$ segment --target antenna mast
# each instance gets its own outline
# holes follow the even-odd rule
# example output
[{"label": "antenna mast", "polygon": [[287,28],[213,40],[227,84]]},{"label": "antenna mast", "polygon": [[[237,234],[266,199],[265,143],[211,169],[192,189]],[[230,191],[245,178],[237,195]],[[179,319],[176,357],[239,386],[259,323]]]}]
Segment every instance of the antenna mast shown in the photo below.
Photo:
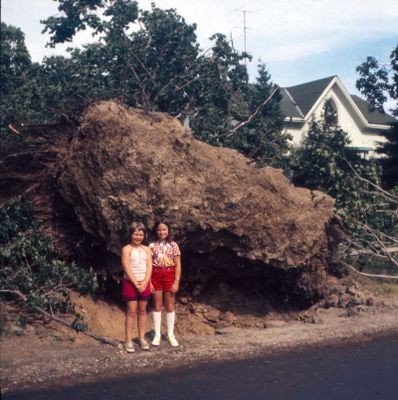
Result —
[{"label": "antenna mast", "polygon": [[[239,10],[237,9],[233,11],[244,13],[243,14],[243,28],[242,26],[243,31],[244,45],[244,51],[246,54],[247,50],[247,32],[249,28],[247,27],[246,20],[246,14],[250,12],[251,11],[245,10]],[[245,57],[245,65],[247,64],[247,60]]]}]

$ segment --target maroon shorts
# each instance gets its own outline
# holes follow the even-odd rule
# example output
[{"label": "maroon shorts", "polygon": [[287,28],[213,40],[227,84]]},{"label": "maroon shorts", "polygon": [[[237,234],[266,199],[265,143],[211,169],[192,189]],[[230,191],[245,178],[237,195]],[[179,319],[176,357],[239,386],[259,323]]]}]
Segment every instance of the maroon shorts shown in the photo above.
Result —
[{"label": "maroon shorts", "polygon": [[137,289],[132,283],[129,279],[123,279],[122,294],[122,296],[123,300],[127,301],[142,300],[148,300],[150,296],[151,292],[150,291],[150,286],[149,282],[144,292],[140,293]]},{"label": "maroon shorts", "polygon": [[161,290],[166,292],[170,292],[175,279],[175,267],[154,267],[152,273],[151,282],[153,286],[155,291],[159,291]]}]

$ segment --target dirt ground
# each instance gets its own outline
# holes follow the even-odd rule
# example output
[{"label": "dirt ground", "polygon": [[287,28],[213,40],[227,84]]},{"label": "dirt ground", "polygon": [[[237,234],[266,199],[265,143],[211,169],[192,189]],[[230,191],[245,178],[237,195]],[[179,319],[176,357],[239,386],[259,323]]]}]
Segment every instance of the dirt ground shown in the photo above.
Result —
[{"label": "dirt ground", "polygon": [[343,342],[368,340],[376,336],[398,332],[398,288],[396,284],[377,283],[364,281],[367,290],[373,297],[372,305],[360,305],[345,309],[334,307],[328,308],[315,306],[305,311],[280,313],[269,311],[266,315],[234,314],[223,313],[207,304],[188,304],[183,297],[178,306],[177,334],[181,345],[178,349],[171,348],[164,339],[159,348],[152,348],[147,352],[140,351],[137,344],[135,354],[127,354],[122,348],[124,313],[118,306],[74,295],[75,308],[85,316],[91,331],[119,342],[119,346],[104,345],[80,333],[76,333],[54,322],[45,321],[32,323],[26,322],[23,327],[9,325],[8,332],[1,337],[1,380],[2,394],[18,389],[32,389],[40,387],[70,385],[127,374],[135,374],[152,372],[165,368],[196,365],[205,362],[216,362],[230,359],[249,358],[264,354]]}]

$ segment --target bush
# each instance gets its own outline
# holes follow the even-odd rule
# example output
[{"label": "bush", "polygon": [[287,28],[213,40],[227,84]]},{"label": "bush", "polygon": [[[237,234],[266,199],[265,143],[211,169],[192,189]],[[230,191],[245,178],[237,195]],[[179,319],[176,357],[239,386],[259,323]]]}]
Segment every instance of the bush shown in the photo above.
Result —
[{"label": "bush", "polygon": [[97,278],[92,269],[85,269],[73,262],[69,263],[57,258],[51,241],[33,215],[33,204],[25,198],[21,197],[12,199],[0,207],[0,295],[7,296],[11,293],[19,292],[27,298],[26,305],[30,311],[34,311],[34,306],[40,307],[49,312],[73,312],[70,302],[67,289],[72,288],[82,293],[93,293],[98,287]]}]

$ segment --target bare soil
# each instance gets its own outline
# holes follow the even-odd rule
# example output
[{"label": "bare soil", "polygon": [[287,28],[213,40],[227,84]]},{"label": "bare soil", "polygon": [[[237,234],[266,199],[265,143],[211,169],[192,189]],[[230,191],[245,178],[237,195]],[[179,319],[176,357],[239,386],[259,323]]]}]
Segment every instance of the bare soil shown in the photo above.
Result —
[{"label": "bare soil", "polygon": [[264,354],[343,342],[368,340],[376,336],[398,332],[398,285],[363,281],[367,291],[372,294],[372,305],[360,305],[346,308],[315,306],[305,311],[280,313],[271,310],[265,315],[223,313],[206,303],[185,303],[185,298],[178,305],[177,333],[181,345],[178,349],[171,348],[164,339],[159,348],[152,348],[147,352],[141,351],[136,344],[135,354],[128,354],[122,349],[124,313],[118,306],[74,295],[75,308],[87,319],[89,330],[120,342],[118,347],[101,344],[81,333],[77,333],[54,322],[44,321],[26,321],[20,324],[10,321],[12,312],[9,305],[3,305],[2,315],[8,315],[5,326],[6,334],[1,337],[1,379],[2,393],[20,389],[68,385],[126,374],[136,374],[153,372],[165,368],[185,366],[206,362],[217,362],[230,359],[248,358]]}]

